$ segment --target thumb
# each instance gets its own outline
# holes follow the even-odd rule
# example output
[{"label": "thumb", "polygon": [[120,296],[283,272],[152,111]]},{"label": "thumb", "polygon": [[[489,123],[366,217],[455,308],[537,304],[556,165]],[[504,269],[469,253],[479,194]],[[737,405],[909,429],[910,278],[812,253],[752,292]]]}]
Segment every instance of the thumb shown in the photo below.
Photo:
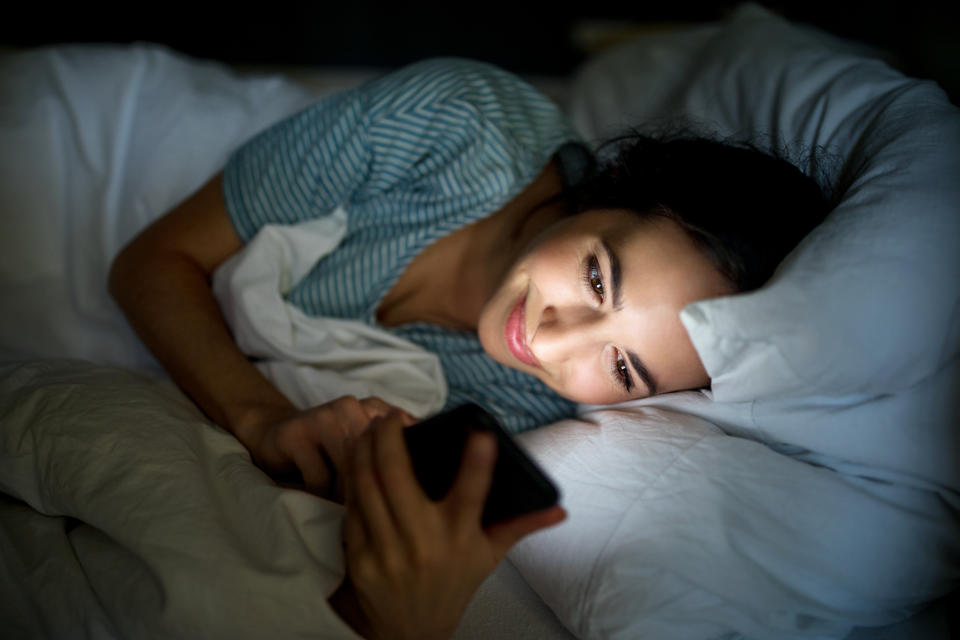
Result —
[{"label": "thumb", "polygon": [[561,506],[554,506],[549,508],[493,524],[486,528],[487,537],[499,557],[505,556],[508,550],[524,537],[538,530],[555,525],[567,518],[567,513]]}]

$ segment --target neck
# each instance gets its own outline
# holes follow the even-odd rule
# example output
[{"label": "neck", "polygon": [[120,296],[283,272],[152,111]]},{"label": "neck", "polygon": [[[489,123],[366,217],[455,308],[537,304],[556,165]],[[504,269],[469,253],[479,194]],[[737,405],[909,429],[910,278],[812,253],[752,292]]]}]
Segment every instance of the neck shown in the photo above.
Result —
[{"label": "neck", "polygon": [[446,297],[451,303],[448,311],[457,317],[457,323],[464,328],[476,330],[480,312],[496,291],[510,269],[541,232],[568,214],[563,200],[550,201],[563,190],[558,167],[552,161],[531,185],[493,215],[476,223],[453,271],[457,276],[451,289],[452,295]]},{"label": "neck", "polygon": [[562,191],[562,182],[558,166],[552,162],[523,191],[494,213],[452,233],[426,248],[410,265],[381,303],[378,313],[378,320],[388,326],[420,321],[456,329],[476,331],[481,311],[513,265],[539,233],[565,214],[563,202],[545,203]]}]

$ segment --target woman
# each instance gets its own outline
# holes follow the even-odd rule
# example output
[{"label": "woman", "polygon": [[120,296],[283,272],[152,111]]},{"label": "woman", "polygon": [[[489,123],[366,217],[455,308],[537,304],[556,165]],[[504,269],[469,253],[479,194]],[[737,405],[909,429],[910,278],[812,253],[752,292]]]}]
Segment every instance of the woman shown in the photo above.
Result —
[{"label": "woman", "polygon": [[600,172],[556,106],[514,76],[481,63],[431,59],[323,101],[264,132],[233,154],[222,173],[132,241],[111,268],[110,289],[137,331],[172,376],[210,417],[242,441],[260,467],[273,475],[299,471],[309,491],[326,494],[333,470],[345,470],[348,579],[330,601],[349,622],[371,638],[406,628],[417,637],[449,634],[476,587],[518,538],[564,517],[559,508],[484,530],[477,524],[494,454],[481,436],[470,443],[456,488],[439,504],[427,502],[413,480],[399,430],[414,420],[375,398],[345,398],[300,412],[237,350],[210,290],[210,274],[267,223],[297,223],[346,206],[349,226],[343,242],[291,290],[288,300],[310,314],[364,319],[410,340],[439,355],[450,390],[449,406],[476,400],[516,431],[572,415],[575,402],[608,403],[710,384],[678,312],[692,301],[753,289],[767,279],[781,259],[823,216],[827,209],[815,183],[791,166],[754,151],[689,138],[661,143],[637,136]]}]

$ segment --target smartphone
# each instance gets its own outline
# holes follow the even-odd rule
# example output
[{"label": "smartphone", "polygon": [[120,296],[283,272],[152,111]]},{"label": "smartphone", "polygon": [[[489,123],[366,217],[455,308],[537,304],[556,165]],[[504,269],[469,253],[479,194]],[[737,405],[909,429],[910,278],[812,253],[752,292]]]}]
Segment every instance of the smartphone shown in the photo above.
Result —
[{"label": "smartphone", "polygon": [[489,431],[495,434],[497,442],[497,455],[491,488],[486,501],[481,519],[484,526],[555,505],[559,500],[559,493],[555,485],[500,425],[494,416],[476,404],[468,404],[434,416],[404,429],[407,446],[413,463],[414,472],[425,492],[433,501],[442,499],[454,482],[461,462],[468,435],[473,430]]}]

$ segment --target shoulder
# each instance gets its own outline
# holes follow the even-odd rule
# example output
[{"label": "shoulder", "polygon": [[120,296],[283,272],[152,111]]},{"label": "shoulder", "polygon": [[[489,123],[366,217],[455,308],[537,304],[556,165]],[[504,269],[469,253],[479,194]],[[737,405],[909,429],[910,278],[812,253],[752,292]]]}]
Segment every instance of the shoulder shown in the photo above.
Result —
[{"label": "shoulder", "polygon": [[514,109],[521,106],[560,111],[556,105],[531,85],[517,75],[489,63],[463,58],[446,57],[427,59],[399,69],[371,82],[365,89],[369,109],[373,112],[411,111],[433,105],[469,104],[476,108],[493,113],[499,109]]}]

